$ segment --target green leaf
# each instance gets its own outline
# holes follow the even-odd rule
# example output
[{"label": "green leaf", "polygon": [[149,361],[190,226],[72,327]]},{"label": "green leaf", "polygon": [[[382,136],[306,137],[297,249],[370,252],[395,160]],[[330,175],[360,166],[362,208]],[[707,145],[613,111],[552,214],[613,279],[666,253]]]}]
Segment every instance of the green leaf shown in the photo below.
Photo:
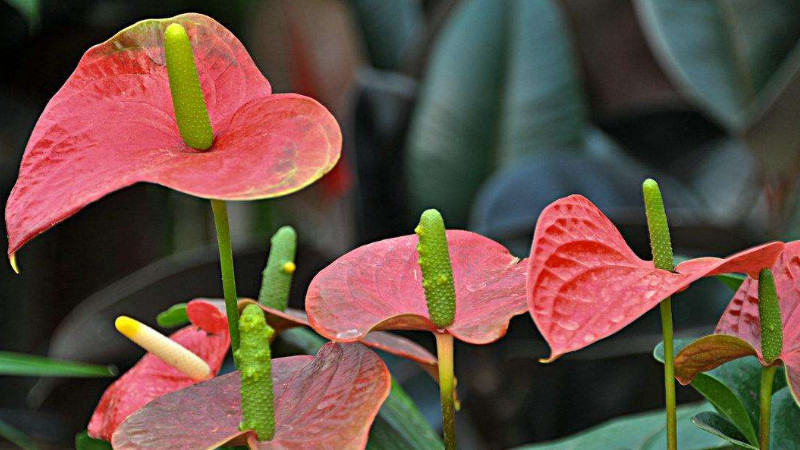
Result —
[{"label": "green leaf", "polygon": [[699,413],[692,418],[692,421],[698,428],[723,439],[729,442],[738,448],[743,448],[753,450],[759,450],[757,447],[746,442],[746,439],[732,423],[720,415],[714,412],[709,411]]},{"label": "green leaf", "polygon": [[[691,386],[707,399],[721,415],[733,423],[740,432],[752,445],[758,442],[756,433],[758,421],[751,407],[758,411],[757,396],[760,380],[760,365],[755,358],[751,357],[732,361],[709,372],[701,373],[692,381]],[[695,340],[689,339],[676,339],[675,344],[676,354]],[[663,348],[663,343],[659,343],[654,350],[654,358],[660,362],[664,363]],[[755,395],[754,404],[750,399]]]},{"label": "green leaf", "polygon": [[558,4],[550,0],[529,1],[515,0],[468,0],[458,5],[443,28],[432,52],[409,130],[406,167],[413,211],[417,213],[435,204],[452,227],[466,226],[473,197],[488,175],[498,168],[514,166],[521,159],[550,152],[585,153],[587,144],[588,110],[577,72],[577,63],[568,24]]},{"label": "green leaf", "polygon": [[180,303],[172,306],[165,311],[158,314],[156,319],[159,326],[165,328],[172,328],[182,326],[188,324],[189,320],[186,311],[187,303]]},{"label": "green leaf", "polygon": [[723,274],[715,276],[715,278],[735,293],[739,288],[746,278],[746,276],[742,274]]},{"label": "green leaf", "polygon": [[[519,450],[599,450],[618,449],[661,450],[666,448],[665,415],[663,409],[652,412],[615,419],[568,438],[549,443],[533,445],[520,448]],[[680,406],[677,410],[678,440],[678,447],[682,450],[696,450],[727,447],[726,442],[699,429],[692,424],[690,418],[702,412],[711,411],[712,407],[707,403]]]},{"label": "green leaf", "polygon": [[787,388],[775,389],[772,399],[771,420],[770,449],[795,450],[800,449],[800,409],[792,397],[790,389]]},{"label": "green leaf", "polygon": [[35,450],[38,448],[30,438],[22,432],[4,421],[0,420],[0,437],[25,450]]},{"label": "green leaf", "polygon": [[[399,384],[393,380],[390,395],[382,406],[371,428],[367,448],[372,450],[433,449],[440,449],[444,447],[440,438],[431,427]],[[327,341],[309,329],[299,327],[284,331],[279,337],[275,344],[275,353],[298,353],[315,354],[319,349]]]},{"label": "green leaf", "polygon": [[117,369],[113,366],[104,366],[75,362],[51,359],[43,357],[10,352],[0,351],[0,375],[11,375],[45,377],[109,377],[117,375]]},{"label": "green leaf", "polygon": [[89,436],[86,430],[77,434],[75,440],[75,446],[76,450],[111,450],[112,448],[111,444],[105,440],[95,439]]},{"label": "green leaf", "polygon": [[797,85],[800,81],[800,17],[798,0],[740,0],[727,2],[706,0],[637,0],[636,4],[644,32],[656,57],[669,77],[686,95],[735,135],[742,136],[759,158],[767,174],[787,176],[797,159],[796,144],[800,138],[800,128],[792,126],[800,119],[796,105],[798,101]]},{"label": "green leaf", "polygon": [[734,2],[683,0],[637,0],[637,6],[646,36],[657,57],[669,76],[695,100],[724,125],[733,131],[741,130],[746,126],[750,107],[766,101],[764,92],[794,50],[800,34],[800,18],[797,1],[775,0],[738,0]]}]

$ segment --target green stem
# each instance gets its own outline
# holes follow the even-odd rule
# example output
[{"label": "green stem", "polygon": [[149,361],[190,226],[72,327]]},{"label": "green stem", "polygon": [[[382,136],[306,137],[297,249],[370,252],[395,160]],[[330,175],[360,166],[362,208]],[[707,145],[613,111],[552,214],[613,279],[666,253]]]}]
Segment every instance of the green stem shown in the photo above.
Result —
[{"label": "green stem", "polygon": [[762,373],[759,397],[760,407],[759,450],[768,450],[770,441],[771,398],[772,396],[772,389],[774,376],[777,366],[771,366],[762,368]]},{"label": "green stem", "polygon": [[441,405],[442,409],[444,442],[446,450],[456,450],[455,419],[454,386],[453,337],[448,333],[435,333],[437,348],[437,353],[439,369],[439,378]]},{"label": "green stem", "polygon": [[676,399],[674,375],[674,353],[673,330],[671,303],[671,298],[667,298],[660,303],[660,309],[662,325],[662,331],[664,343],[664,382],[666,406],[667,440],[667,448],[671,450],[677,449]]},{"label": "green stem", "polygon": [[[654,265],[657,269],[672,271],[674,267],[674,262],[668,223],[662,196],[657,183],[651,179],[647,179],[643,184],[643,194]],[[667,445],[668,450],[677,450],[676,405],[674,371],[674,350],[671,299],[666,297],[660,304],[660,308],[664,346],[664,384],[665,388]]]},{"label": "green stem", "polygon": [[234,362],[238,369],[238,362],[235,353],[239,348],[240,338],[238,322],[239,322],[238,301],[236,290],[232,248],[226,203],[224,201],[211,199],[211,203],[215,221],[220,259],[220,263],[226,311],[231,340],[231,346],[234,353]]}]

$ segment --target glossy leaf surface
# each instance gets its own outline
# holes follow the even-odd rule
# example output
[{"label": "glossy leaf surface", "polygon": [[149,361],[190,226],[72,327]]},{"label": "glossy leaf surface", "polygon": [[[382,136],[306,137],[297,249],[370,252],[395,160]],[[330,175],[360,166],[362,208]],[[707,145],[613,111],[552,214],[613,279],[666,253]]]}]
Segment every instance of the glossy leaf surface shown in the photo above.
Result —
[{"label": "glossy leaf surface", "polygon": [[[386,332],[376,331],[368,334],[358,341],[369,347],[411,360],[417,363],[435,379],[438,379],[438,361],[436,357],[423,347],[407,338]],[[254,304],[258,306],[265,312],[265,316],[269,325],[276,330],[276,335],[290,328],[299,326],[310,327],[305,311],[289,308],[283,311],[268,307],[251,299],[240,300],[240,311],[248,304]]]},{"label": "glossy leaf surface", "polygon": [[[35,236],[107,194],[141,181],[155,183],[198,197],[228,200],[248,200],[281,196],[299,190],[321,177],[335,165],[340,155],[341,135],[337,122],[327,110],[311,98],[292,94],[275,95],[238,39],[213,19],[199,14],[185,14],[170,19],[140,21],[86,52],[72,75],[45,108],[34,129],[23,156],[19,177],[5,208],[10,255]],[[175,21],[187,28],[215,136],[210,150],[199,153],[183,144],[175,121],[164,59],[163,29]]]},{"label": "glossy leaf surface", "polygon": [[177,448],[210,449],[230,443],[261,449],[300,449],[322,443],[328,448],[347,449],[364,448],[370,426],[391,387],[390,374],[378,356],[361,345],[328,343],[314,356],[297,356],[272,360],[272,374],[275,391],[276,431],[272,441],[257,442],[252,432],[238,430],[241,419],[240,398],[240,374],[236,372],[212,379],[164,396],[152,402],[124,422],[113,436],[112,443],[115,449]]},{"label": "glossy leaf surface", "polygon": [[[617,449],[662,450],[666,447],[666,436],[664,414],[664,410],[659,410],[615,419],[567,438],[553,442],[522,447],[517,450],[600,450]],[[679,406],[677,410],[678,444],[681,450],[701,450],[726,447],[727,442],[698,429],[690,421],[691,417],[703,411],[711,411],[712,407],[707,403]]]},{"label": "glossy leaf surface", "polygon": [[[775,281],[781,313],[784,337],[783,348],[780,358],[786,368],[788,381],[795,398],[800,398],[800,285],[797,278],[800,273],[800,241],[786,243],[785,249],[779,258],[771,268]],[[758,278],[748,277],[743,283],[717,324],[716,333],[736,336],[747,342],[755,348],[759,358],[763,362],[761,355],[761,334],[758,310]]]},{"label": "glossy leaf surface", "polygon": [[[415,234],[380,241],[360,247],[339,258],[313,278],[306,297],[306,307],[311,325],[319,334],[331,340],[348,342],[362,339],[371,331],[394,329],[437,331],[428,317],[416,247],[418,240]],[[467,231],[449,230],[447,233],[456,294],[456,311],[453,323],[445,331],[463,341],[475,344],[485,344],[495,341],[504,335],[511,317],[525,312],[525,264],[511,254],[501,245],[487,238]]]},{"label": "glossy leaf surface", "polygon": [[680,263],[673,272],[656,269],[651,261],[642,260],[634,254],[617,229],[603,213],[587,199],[578,194],[558,200],[545,208],[537,223],[529,261],[527,289],[529,310],[535,322],[551,348],[550,362],[566,352],[578,350],[620,330],[657,305],[661,300],[684,289],[699,278],[732,272],[758,273],[761,268],[771,265],[783,248],[783,243],[770,243],[741,252],[724,259],[716,258],[699,258]]},{"label": "glossy leaf surface", "polygon": [[[148,353],[132,368],[110,386],[103,395],[89,422],[88,431],[91,437],[110,441],[113,433],[120,423],[149,402],[166,394],[197,383],[197,381],[169,365],[153,354]],[[230,338],[225,327],[223,333],[211,334],[203,328],[211,325],[211,329],[218,329],[221,324],[227,324],[223,315],[221,323],[218,318],[205,317],[195,325],[191,325],[181,329],[171,335],[170,339],[174,340],[204,360],[209,366],[213,376],[219,371],[230,344]],[[187,305],[187,314],[190,318],[203,316],[192,310],[197,306]]]},{"label": "glossy leaf surface", "polygon": [[758,450],[758,446],[750,445],[735,426],[724,417],[714,412],[709,411],[707,412],[702,412],[691,418],[692,422],[700,429],[725,440],[731,443],[737,448],[743,448],[753,450]]}]

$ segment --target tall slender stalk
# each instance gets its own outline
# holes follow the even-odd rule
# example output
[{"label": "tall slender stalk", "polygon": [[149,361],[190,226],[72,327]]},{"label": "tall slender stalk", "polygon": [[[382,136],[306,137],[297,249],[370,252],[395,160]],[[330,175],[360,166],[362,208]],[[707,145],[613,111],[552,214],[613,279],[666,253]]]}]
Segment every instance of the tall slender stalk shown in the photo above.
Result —
[{"label": "tall slender stalk", "polygon": [[451,334],[435,332],[437,347],[437,353],[439,369],[439,378],[441,405],[442,409],[444,442],[446,450],[456,450],[455,417],[454,388],[454,373],[453,338]]},{"label": "tall slender stalk", "polygon": [[238,299],[236,291],[235,277],[229,224],[226,204],[224,201],[211,199],[211,204],[214,216],[220,259],[220,263],[226,311],[235,363],[238,369],[235,353],[239,348],[240,336],[238,323],[239,319],[238,304]]},{"label": "tall slender stalk", "polygon": [[[670,271],[674,269],[673,255],[667,219],[663,201],[658,185],[653,179],[648,179],[643,184],[643,193],[649,234],[654,264],[656,268]],[[672,319],[671,298],[667,297],[660,304],[660,308],[664,346],[664,379],[666,414],[667,448],[671,450],[677,450],[676,402],[675,393],[673,325]]]},{"label": "tall slender stalk", "polygon": [[759,445],[760,450],[768,450],[770,442],[771,401],[774,376],[777,366],[762,367],[762,373],[759,396],[760,410]]}]

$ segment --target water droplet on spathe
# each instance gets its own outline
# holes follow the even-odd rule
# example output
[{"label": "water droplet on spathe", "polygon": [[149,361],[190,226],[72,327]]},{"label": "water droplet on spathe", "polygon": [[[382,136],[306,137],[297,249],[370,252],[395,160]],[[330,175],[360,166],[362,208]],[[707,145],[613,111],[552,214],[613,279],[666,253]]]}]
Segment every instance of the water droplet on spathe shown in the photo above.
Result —
[{"label": "water droplet on spathe", "polygon": [[350,339],[359,335],[359,331],[356,329],[350,329],[345,331],[337,333],[336,338],[339,339]]}]

